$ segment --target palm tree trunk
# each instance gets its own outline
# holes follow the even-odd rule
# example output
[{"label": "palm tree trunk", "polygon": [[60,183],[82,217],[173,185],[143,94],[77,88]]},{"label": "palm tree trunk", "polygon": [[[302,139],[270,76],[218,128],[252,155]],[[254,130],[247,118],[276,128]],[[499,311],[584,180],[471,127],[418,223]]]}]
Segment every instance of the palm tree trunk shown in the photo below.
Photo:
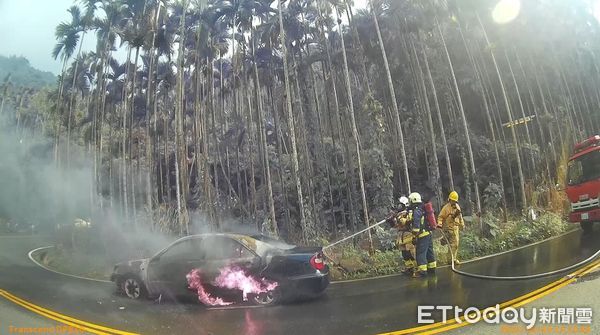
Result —
[{"label": "palm tree trunk", "polygon": [[269,154],[268,144],[265,131],[262,126],[265,122],[265,118],[262,97],[259,91],[261,86],[256,63],[254,61],[254,74],[255,86],[257,91],[258,121],[260,131],[261,129],[259,136],[264,148],[263,152],[264,156],[267,188],[267,197],[272,232],[277,238],[279,235],[279,229],[277,224],[274,200],[272,182]]},{"label": "palm tree trunk", "polygon": [[146,210],[149,215],[147,215],[151,227],[154,228],[153,211],[153,199],[154,189],[152,181],[154,173],[154,162],[153,151],[154,143],[151,136],[150,127],[151,119],[152,115],[150,114],[153,104],[153,99],[156,99],[153,89],[154,89],[153,85],[155,78],[154,70],[156,58],[156,33],[159,28],[159,18],[161,6],[160,0],[157,0],[156,15],[154,16],[154,20],[150,51],[148,74],[148,79],[146,95],[145,135],[146,139],[145,147],[146,169],[145,178],[146,190]]},{"label": "palm tree trunk", "polygon": [[247,122],[249,126],[248,142],[248,147],[247,156],[249,161],[251,174],[250,177],[250,197],[252,205],[252,213],[253,217],[256,217],[258,211],[257,202],[256,195],[257,197],[256,181],[256,177],[254,159],[255,140],[255,135],[250,131],[254,122],[253,118],[252,101],[252,95],[250,85],[246,79],[246,83],[245,87],[247,103]]},{"label": "palm tree trunk", "polygon": [[547,171],[546,172],[549,181],[551,177],[550,167],[550,163],[551,157],[553,157],[555,153],[554,145],[552,141],[548,142],[538,111],[538,107],[532,87],[527,79],[528,77],[524,67],[521,61],[520,56],[515,47],[514,53],[520,70],[526,84],[528,92],[533,108],[534,115],[537,121],[537,128],[539,139],[538,143],[540,143],[540,152],[541,156],[544,159]]},{"label": "palm tree trunk", "polygon": [[[361,81],[366,85],[368,94],[372,94],[371,84],[366,65],[366,60],[364,48],[361,42],[359,37],[358,30],[354,21],[354,17],[350,0],[344,0],[345,3],[347,20],[350,27],[354,43],[356,44],[358,53],[357,57],[360,64],[361,76],[362,76]],[[342,34],[339,36],[343,36]]]},{"label": "palm tree trunk", "polygon": [[304,205],[304,198],[300,177],[298,155],[293,112],[292,105],[292,92],[290,83],[290,79],[288,59],[287,45],[283,20],[283,6],[281,2],[278,2],[278,8],[280,35],[279,34],[282,50],[284,70],[284,75],[286,98],[286,107],[292,150],[292,161],[299,205],[299,210],[301,221],[301,226],[303,230],[303,237],[305,242],[312,240],[314,231],[312,229],[311,224],[307,222]]},{"label": "palm tree trunk", "polygon": [[[137,47],[136,49],[132,80],[131,85],[131,100],[129,116],[130,116],[129,131],[128,141],[130,157],[130,162],[133,154],[132,142],[134,122],[135,96],[136,98],[137,71],[139,59],[140,47]],[[130,163],[128,167],[131,184],[132,208],[133,222],[136,227],[137,225],[137,211],[136,186],[135,176],[140,176],[139,166],[139,162],[141,158],[138,151],[136,159],[136,164],[137,168],[134,176],[132,163]],[[139,152],[139,145],[138,150]]]},{"label": "palm tree trunk", "polygon": [[452,60],[450,56],[440,24],[436,16],[435,20],[442,43],[447,60],[450,67],[452,80],[459,108],[460,115],[462,122],[463,131],[465,136],[472,179],[473,179],[476,203],[477,215],[481,214],[481,203],[474,159],[471,143],[469,131],[461,95],[457,81]]},{"label": "palm tree trunk", "polygon": [[127,109],[128,101],[128,87],[130,75],[130,69],[131,47],[128,47],[126,71],[127,76],[123,88],[123,98],[124,100],[120,106],[123,114],[122,121],[122,173],[121,180],[122,184],[121,189],[123,193],[122,196],[124,216],[126,221],[129,222],[129,206],[128,202],[129,196],[128,189],[127,168],[128,164],[127,149],[127,115],[128,107]]},{"label": "palm tree trunk", "polygon": [[[409,172],[404,140],[404,136],[400,119],[400,113],[397,101],[395,90],[388,59],[378,20],[371,0],[372,14],[375,25],[380,47],[387,79],[388,88],[393,109],[395,120],[396,131],[399,137],[400,150],[401,154],[404,172],[404,176],[406,184],[407,193],[411,193],[411,188]],[[349,92],[349,93],[351,97],[351,92]],[[343,44],[343,37],[342,42]]]},{"label": "palm tree trunk", "polygon": [[[187,187],[187,181],[186,177],[187,165],[186,138],[184,135],[184,119],[185,115],[184,106],[184,87],[185,83],[184,78],[184,43],[180,43],[179,48],[177,64],[178,71],[177,72],[178,81],[177,86],[177,98],[175,112],[176,139],[175,152],[176,195],[177,199],[178,223],[181,235],[189,233],[187,215],[187,207],[186,203],[187,197],[186,191]],[[181,41],[185,41],[185,26],[187,7],[187,0],[183,0],[183,12],[180,20],[179,37]]]},{"label": "palm tree trunk", "polygon": [[[508,54],[505,49],[505,56],[513,82],[514,87],[515,85],[516,94],[519,105],[521,112],[521,117],[524,118],[526,117],[525,110],[521,96],[519,86],[516,79]],[[526,137],[530,152],[533,148],[533,146],[529,129],[526,121],[524,125],[526,132]],[[532,153],[527,155],[530,159],[531,169],[530,167],[529,171],[537,171],[537,166],[536,162]]]},{"label": "palm tree trunk", "polygon": [[[305,182],[307,187],[305,189],[308,200],[308,204],[310,207],[308,212],[311,216],[307,217],[307,222],[316,223],[315,220],[316,208],[314,198],[314,189],[312,181],[314,175],[313,170],[311,153],[309,149],[306,120],[308,113],[307,108],[304,107],[306,98],[302,93],[299,82],[299,75],[297,70],[298,66],[294,56],[292,55],[294,74],[296,104],[299,117],[297,123],[300,135],[298,137],[298,141],[300,145],[301,149],[302,165],[303,176],[301,177]],[[305,87],[308,85],[302,85]]]},{"label": "palm tree trunk", "polygon": [[475,71],[476,77],[483,99],[484,109],[494,145],[494,150],[496,162],[496,166],[498,175],[498,180],[502,195],[503,213],[504,220],[506,223],[508,219],[507,215],[508,213],[506,199],[506,194],[504,186],[501,164],[495,130],[492,120],[490,110],[490,104],[488,100],[488,97],[484,79],[481,75],[482,71],[478,65],[466,41],[462,28],[459,31],[465,49],[469,59]]},{"label": "palm tree trunk", "polygon": [[[509,123],[513,123],[513,119],[507,93],[500,72],[493,50],[494,50],[488,38],[487,33],[478,15],[476,15],[482,29],[486,43],[491,55],[492,59],[501,88],[503,96]],[[521,200],[522,209],[526,210],[527,206],[527,202],[525,188],[525,183],[522,165],[519,150],[519,145],[515,129],[515,127],[511,127],[511,134],[514,142],[518,173],[519,173]]]},{"label": "palm tree trunk", "polygon": [[455,189],[454,183],[454,179],[452,169],[452,164],[450,158],[444,124],[436,88],[430,68],[427,53],[423,51],[425,68],[427,73],[429,84],[431,87],[432,92],[436,111],[436,115],[444,149],[444,152],[446,163],[447,172],[449,180],[450,189],[453,190]]},{"label": "palm tree trunk", "polygon": [[[425,104],[424,105],[427,117],[427,121],[430,132],[430,139],[432,147],[432,157],[433,163],[431,167],[434,170],[430,174],[432,177],[432,182],[436,198],[436,204],[441,207],[443,202],[441,186],[441,181],[439,167],[439,162],[437,154],[437,149],[435,131],[433,123],[432,113],[427,92],[427,89],[416,48],[413,41],[411,41],[413,51],[416,63],[416,69],[418,80],[420,84]],[[421,52],[426,59],[425,50],[421,46]],[[427,166],[431,166],[428,163]]]},{"label": "palm tree trunk", "polygon": [[325,139],[324,134],[323,127],[324,129],[321,113],[319,95],[317,84],[314,71],[311,64],[309,67],[309,75],[311,80],[311,84],[313,88],[313,93],[315,101],[317,121],[317,128],[319,141],[318,143],[320,144],[317,150],[320,162],[325,165],[327,184],[327,191],[330,209],[331,213],[332,227],[333,227],[332,231],[335,232],[337,226],[336,221],[334,209],[333,191],[331,184],[331,171],[330,167],[331,161],[327,159],[323,144]]},{"label": "palm tree trunk", "polygon": [[218,146],[218,138],[216,120],[217,109],[216,102],[216,97],[214,81],[214,63],[212,60],[210,63],[210,70],[209,70],[211,93],[210,91],[211,111],[211,123],[213,136],[213,140],[217,157],[213,161],[214,190],[215,190],[213,201],[213,215],[215,219],[216,226],[220,228],[219,198],[220,194],[219,179],[219,174],[217,169],[217,165],[221,164],[220,154]]},{"label": "palm tree trunk", "polygon": [[[342,135],[342,127],[340,105],[337,90],[335,74],[332,70],[333,64],[331,55],[330,44],[325,35],[325,31],[322,23],[323,21],[323,15],[319,6],[318,10],[320,19],[319,24],[322,42],[325,46],[327,60],[326,64],[323,64],[323,70],[324,84],[326,85],[327,81],[331,81],[331,87],[333,94],[334,109],[335,115],[335,120],[332,116],[332,113],[329,109],[329,95],[326,95],[328,102],[327,103],[333,148],[337,151],[338,147],[338,143],[336,140],[336,135],[341,141]],[[350,217],[351,225],[354,231],[356,228],[352,191],[351,185],[347,181],[345,184],[346,195],[349,207],[351,213]],[[349,181],[349,166],[346,161],[347,146],[344,143],[341,158],[341,163],[343,168],[344,180]],[[342,225],[343,229],[347,229],[346,207],[343,201],[340,200],[342,211]],[[336,167],[339,166],[336,153],[335,158]],[[325,67],[327,70],[327,74],[325,74]]]},{"label": "palm tree trunk", "polygon": [[[343,34],[341,27],[341,20],[339,10],[338,12],[338,19],[337,24],[341,39],[340,37],[343,58],[344,70],[347,94],[348,96],[348,107],[350,116],[350,120],[355,147],[357,155],[357,161],[362,204],[364,225],[369,226],[369,216],[366,198],[366,193],[365,189],[363,167],[362,162],[360,140],[355,117],[354,104],[347,56]],[[373,243],[370,229],[368,235],[371,251],[373,248]]]},{"label": "palm tree trunk", "polygon": [[66,72],[67,61],[66,56],[63,60],[63,63],[59,85],[58,95],[57,99],[56,108],[57,117],[55,131],[55,140],[54,155],[56,166],[59,167],[60,165],[60,150],[59,152],[60,144],[60,139],[62,119],[62,113],[61,108],[62,110],[63,96],[62,98],[64,87],[64,79]]},{"label": "palm tree trunk", "polygon": [[70,100],[69,105],[69,115],[67,125],[67,167],[70,167],[70,143],[71,125],[73,114],[73,106],[76,102],[75,96],[76,98],[75,88],[76,82],[79,63],[79,59],[81,55],[81,51],[84,40],[85,39],[86,31],[83,31],[81,40],[78,47],[78,52],[75,63],[72,83]]}]

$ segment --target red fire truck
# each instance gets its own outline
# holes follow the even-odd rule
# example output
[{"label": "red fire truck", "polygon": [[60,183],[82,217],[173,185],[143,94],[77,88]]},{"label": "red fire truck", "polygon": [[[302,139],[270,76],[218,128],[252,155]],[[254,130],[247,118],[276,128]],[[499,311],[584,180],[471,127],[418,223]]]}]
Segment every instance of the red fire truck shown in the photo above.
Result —
[{"label": "red fire truck", "polygon": [[596,135],[575,145],[573,154],[569,160],[568,167],[566,193],[571,203],[571,211],[569,217],[569,222],[580,223],[584,232],[589,233],[593,228],[593,222],[600,222],[600,135]]}]

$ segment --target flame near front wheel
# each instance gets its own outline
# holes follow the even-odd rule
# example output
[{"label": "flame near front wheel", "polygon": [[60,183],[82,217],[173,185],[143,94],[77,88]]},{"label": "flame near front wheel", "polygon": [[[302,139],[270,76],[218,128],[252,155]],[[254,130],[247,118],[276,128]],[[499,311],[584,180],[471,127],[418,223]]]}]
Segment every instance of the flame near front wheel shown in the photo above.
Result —
[{"label": "flame near front wheel", "polygon": [[[231,266],[220,269],[220,274],[215,280],[213,285],[220,288],[235,289],[242,291],[243,300],[247,302],[249,293],[259,296],[267,296],[273,292],[278,287],[278,283],[263,278],[258,280],[252,276],[247,274],[244,270],[236,266]],[[186,277],[190,288],[196,290],[198,294],[199,301],[208,306],[225,306],[233,304],[233,302],[227,302],[220,298],[211,296],[206,290],[202,284],[202,275],[200,269],[194,269]]]}]

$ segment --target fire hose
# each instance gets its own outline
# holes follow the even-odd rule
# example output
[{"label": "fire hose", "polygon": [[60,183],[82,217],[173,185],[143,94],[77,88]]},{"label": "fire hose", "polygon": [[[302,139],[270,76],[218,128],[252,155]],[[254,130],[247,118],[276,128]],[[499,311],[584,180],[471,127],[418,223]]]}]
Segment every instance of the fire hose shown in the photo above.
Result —
[{"label": "fire hose", "polygon": [[[501,280],[505,281],[514,280],[521,280],[536,279],[551,276],[569,271],[580,267],[591,262],[600,256],[600,249],[587,258],[575,264],[555,270],[531,275],[513,276],[494,276],[465,272],[456,268],[454,255],[450,251],[451,259],[451,268],[453,272],[463,276],[479,279],[490,280]],[[339,240],[324,247],[323,246],[323,251],[327,250],[352,238],[378,226],[386,222],[388,220],[383,220],[355,233]],[[440,230],[442,236],[446,241],[447,246],[450,250],[450,242],[444,231]]]},{"label": "fire hose", "polygon": [[364,229],[346,237],[338,241],[323,247],[323,250],[325,250],[344,242],[354,237],[363,233],[380,225],[386,222],[388,220],[386,219],[383,220],[372,225]]},{"label": "fire hose", "polygon": [[[523,280],[536,279],[551,276],[569,271],[580,267],[591,262],[595,259],[600,256],[600,249],[593,254],[589,257],[575,264],[566,267],[551,271],[535,274],[530,275],[514,276],[493,276],[471,273],[456,269],[454,256],[452,252],[450,252],[451,256],[451,267],[452,271],[460,275],[477,279],[510,281],[515,280]],[[443,237],[446,241],[448,247],[450,250],[450,242],[446,235],[442,230],[441,232]]]}]

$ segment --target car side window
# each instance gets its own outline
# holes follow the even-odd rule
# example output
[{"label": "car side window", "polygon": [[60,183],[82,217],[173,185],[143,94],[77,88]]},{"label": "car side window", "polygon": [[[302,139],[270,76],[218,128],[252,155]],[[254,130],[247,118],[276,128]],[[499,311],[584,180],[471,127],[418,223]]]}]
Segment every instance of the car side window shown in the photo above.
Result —
[{"label": "car side window", "polygon": [[213,237],[205,240],[203,246],[207,260],[221,260],[241,258],[248,258],[252,256],[252,253],[245,247],[240,243],[228,237]]},{"label": "car side window", "polygon": [[161,255],[161,259],[167,260],[190,259],[201,259],[204,257],[204,253],[201,247],[201,241],[198,239],[189,239],[181,242],[169,248],[166,252]]}]

